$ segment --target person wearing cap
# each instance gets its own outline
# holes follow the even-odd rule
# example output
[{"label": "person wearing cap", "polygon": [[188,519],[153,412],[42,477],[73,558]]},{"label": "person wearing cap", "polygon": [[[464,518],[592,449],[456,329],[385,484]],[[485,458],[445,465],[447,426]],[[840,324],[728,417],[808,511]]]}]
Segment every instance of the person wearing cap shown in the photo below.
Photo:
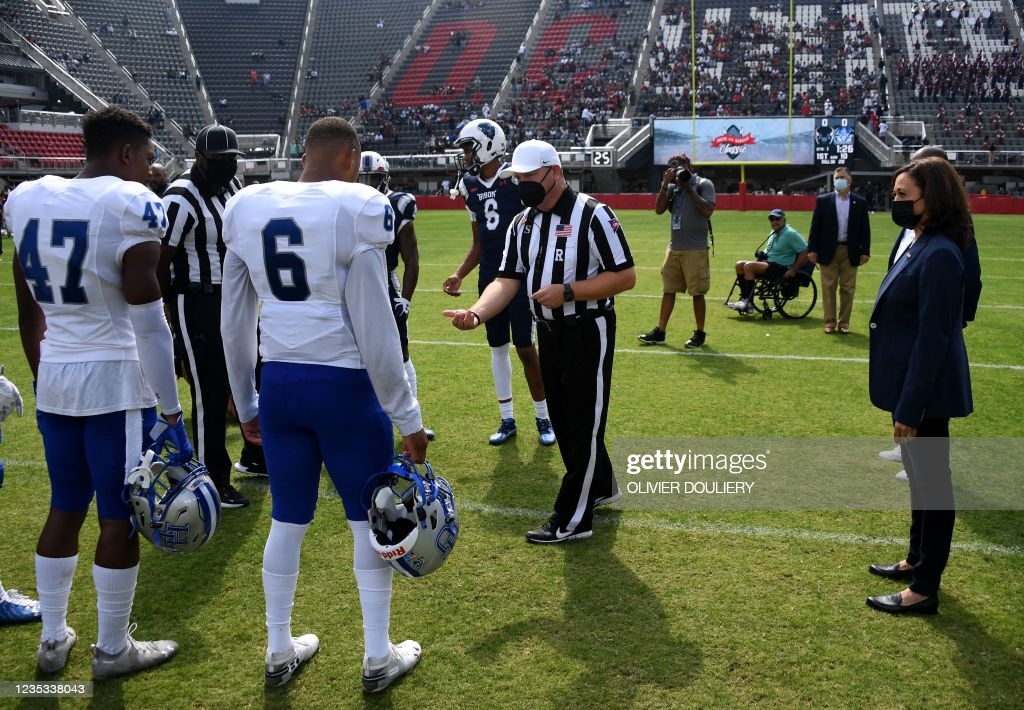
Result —
[{"label": "person wearing cap", "polygon": [[[824,333],[850,333],[850,323],[856,286],[857,268],[870,259],[870,223],[867,202],[862,196],[851,192],[852,176],[846,167],[840,166],[832,173],[835,191],[817,197],[808,239],[808,259],[820,267],[822,303],[824,314]],[[837,316],[836,305],[837,286],[839,291],[839,310]]]},{"label": "person wearing cap", "polygon": [[807,243],[797,231],[787,224],[786,214],[783,210],[777,208],[770,211],[768,217],[772,230],[767,239],[767,244],[763,253],[758,253],[759,258],[755,261],[737,261],[735,267],[737,277],[740,281],[741,300],[727,305],[745,314],[754,310],[751,302],[756,278],[763,275],[769,278],[794,278],[799,268],[807,262]]},{"label": "person wearing cap", "polygon": [[566,182],[555,147],[543,141],[529,140],[516,147],[510,164],[498,172],[499,177],[515,179],[525,210],[511,222],[498,275],[470,308],[443,312],[459,330],[473,330],[505,308],[525,280],[537,325],[540,365],[551,418],[565,471],[550,519],[525,534],[528,543],[558,543],[592,536],[593,507],[617,501],[621,496],[605,443],[605,428],[610,394],[616,325],[614,296],[635,286],[636,276],[632,257],[620,223],[610,208],[590,196],[573,190]]},{"label": "person wearing cap", "polygon": [[[228,200],[242,187],[236,177],[238,156],[242,155],[235,132],[230,127],[214,124],[201,129],[196,138],[195,162],[191,170],[171,183],[163,197],[167,220],[159,267],[161,284],[175,338],[176,352],[180,353],[192,396],[192,434],[198,458],[205,464],[220,494],[222,507],[229,509],[247,506],[249,499],[231,485],[232,460],[227,450],[225,417],[230,397],[220,326],[221,270],[225,248],[221,232],[224,211]],[[256,446],[260,462],[263,452]],[[247,451],[255,446],[247,443]]]},{"label": "person wearing cap", "polygon": [[715,188],[711,180],[698,176],[688,156],[680,154],[669,159],[655,203],[655,211],[659,216],[667,210],[671,213],[670,238],[661,270],[663,289],[658,325],[649,332],[636,336],[642,345],[664,345],[669,320],[673,311],[677,293],[689,293],[692,299],[696,328],[692,336],[685,344],[689,349],[704,345],[706,338],[705,326],[706,306],[705,295],[710,288],[710,265],[708,247],[710,218],[715,209],[716,197]]}]

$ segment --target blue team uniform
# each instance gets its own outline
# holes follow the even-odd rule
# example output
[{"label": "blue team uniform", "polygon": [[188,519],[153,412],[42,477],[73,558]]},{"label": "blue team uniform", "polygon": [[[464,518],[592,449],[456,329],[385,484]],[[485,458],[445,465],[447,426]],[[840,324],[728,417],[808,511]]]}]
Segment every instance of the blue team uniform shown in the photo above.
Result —
[{"label": "blue team uniform", "polygon": [[409,304],[402,298],[401,285],[398,278],[397,269],[400,257],[398,236],[403,228],[415,220],[417,205],[414,197],[408,193],[395,191],[391,191],[386,193],[394,212],[394,240],[386,247],[385,254],[389,292],[389,298],[398,328],[403,351],[408,348],[408,322]]},{"label": "blue team uniform", "polygon": [[[510,178],[500,178],[496,176],[487,183],[478,176],[465,174],[460,181],[459,191],[473,220],[477,223],[481,250],[478,271],[478,288],[479,294],[497,277],[505,246],[507,230],[514,217],[523,210],[518,190]],[[513,300],[505,310],[485,322],[488,344],[492,347],[500,347],[511,342],[518,347],[531,345],[533,341],[533,323],[525,280]],[[508,166],[503,164],[499,171]]]}]

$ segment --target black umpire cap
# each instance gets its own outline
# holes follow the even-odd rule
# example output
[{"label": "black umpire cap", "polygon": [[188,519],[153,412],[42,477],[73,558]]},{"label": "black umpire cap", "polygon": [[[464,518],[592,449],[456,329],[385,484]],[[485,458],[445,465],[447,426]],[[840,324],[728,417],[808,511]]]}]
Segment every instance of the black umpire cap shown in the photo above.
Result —
[{"label": "black umpire cap", "polygon": [[236,133],[229,127],[217,124],[212,124],[201,129],[196,138],[196,151],[206,156],[223,155],[233,155],[240,156],[245,154],[238,147],[238,141]]}]

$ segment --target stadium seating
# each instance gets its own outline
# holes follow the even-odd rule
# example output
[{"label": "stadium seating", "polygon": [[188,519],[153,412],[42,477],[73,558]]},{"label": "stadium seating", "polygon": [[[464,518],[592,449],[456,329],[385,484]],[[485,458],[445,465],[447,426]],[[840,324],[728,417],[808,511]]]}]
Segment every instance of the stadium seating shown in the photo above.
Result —
[{"label": "stadium seating", "polygon": [[[206,0],[177,0],[180,13],[218,119],[241,133],[281,133],[285,127],[306,18],[308,3],[294,0],[262,0],[257,4],[236,4]],[[353,35],[340,30],[335,37],[343,43]]]},{"label": "stadium seating", "polygon": [[104,46],[116,56],[119,62],[164,110],[167,118],[175,120],[182,126],[201,127],[204,123],[193,75],[186,68],[181,38],[176,33],[168,34],[173,25],[170,6],[143,0],[73,0],[72,9],[82,18]]}]

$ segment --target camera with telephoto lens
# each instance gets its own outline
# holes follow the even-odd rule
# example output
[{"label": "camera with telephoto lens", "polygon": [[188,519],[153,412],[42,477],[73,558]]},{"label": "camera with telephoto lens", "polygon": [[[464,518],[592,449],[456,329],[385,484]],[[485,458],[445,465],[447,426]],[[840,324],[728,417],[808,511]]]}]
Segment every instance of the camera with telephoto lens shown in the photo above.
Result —
[{"label": "camera with telephoto lens", "polygon": [[692,176],[691,172],[684,167],[676,168],[675,177],[677,182],[685,183],[690,181]]},{"label": "camera with telephoto lens", "polygon": [[767,257],[765,252],[759,250],[755,252],[756,261],[763,262],[767,261]]}]

